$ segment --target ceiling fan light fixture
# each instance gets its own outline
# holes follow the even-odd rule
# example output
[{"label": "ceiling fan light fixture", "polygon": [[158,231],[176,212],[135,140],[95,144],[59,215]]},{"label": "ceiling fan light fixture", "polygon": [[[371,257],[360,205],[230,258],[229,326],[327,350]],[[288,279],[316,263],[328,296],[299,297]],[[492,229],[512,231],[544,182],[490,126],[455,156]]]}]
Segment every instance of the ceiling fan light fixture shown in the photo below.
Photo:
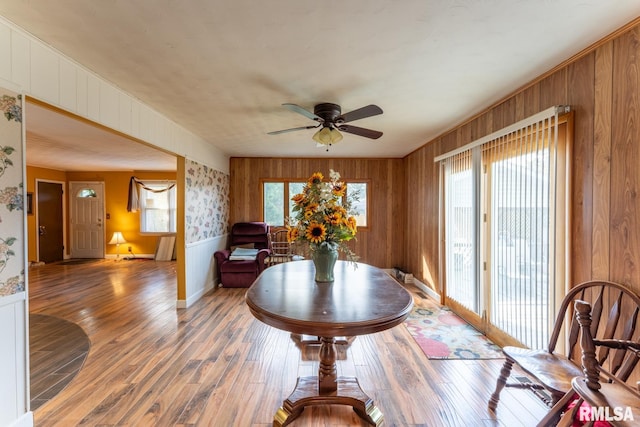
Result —
[{"label": "ceiling fan light fixture", "polygon": [[326,126],[319,130],[313,135],[312,139],[320,144],[325,145],[331,145],[340,142],[343,138],[342,134],[336,129],[332,127]]},{"label": "ceiling fan light fixture", "polygon": [[340,105],[331,103],[321,103],[314,106],[313,112],[307,110],[295,104],[286,103],[282,105],[291,110],[317,122],[315,126],[305,126],[270,132],[267,134],[274,135],[301,130],[322,127],[311,137],[320,146],[328,147],[339,142],[343,139],[343,132],[372,139],[377,139],[382,136],[382,132],[355,126],[346,123],[365,118],[378,115],[383,113],[382,109],[376,105],[371,104],[349,112],[343,115]]},{"label": "ceiling fan light fixture", "polygon": [[343,135],[336,129],[335,128],[331,128],[331,138],[332,144],[338,143],[339,142],[343,139]]}]

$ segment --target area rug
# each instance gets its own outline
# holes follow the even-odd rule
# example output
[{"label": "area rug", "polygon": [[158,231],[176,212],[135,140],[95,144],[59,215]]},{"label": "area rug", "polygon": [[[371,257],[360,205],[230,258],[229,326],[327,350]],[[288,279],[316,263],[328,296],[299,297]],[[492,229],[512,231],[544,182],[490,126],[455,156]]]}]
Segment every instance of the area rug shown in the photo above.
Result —
[{"label": "area rug", "polygon": [[500,347],[491,342],[485,336],[454,313],[447,307],[439,305],[428,300],[423,300],[414,309],[404,324],[424,353],[430,359],[496,359],[504,357]]},{"label": "area rug", "polygon": [[35,410],[54,397],[72,381],[83,366],[91,345],[89,338],[85,332],[79,325],[61,318],[42,314],[29,313],[30,365],[31,369],[30,376],[31,410]]}]

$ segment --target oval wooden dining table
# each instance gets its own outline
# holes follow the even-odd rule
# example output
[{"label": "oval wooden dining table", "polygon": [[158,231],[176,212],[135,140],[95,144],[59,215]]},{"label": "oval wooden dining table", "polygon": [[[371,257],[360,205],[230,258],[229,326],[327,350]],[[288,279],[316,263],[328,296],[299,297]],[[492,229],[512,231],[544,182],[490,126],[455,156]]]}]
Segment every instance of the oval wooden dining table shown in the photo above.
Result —
[{"label": "oval wooden dining table", "polygon": [[333,404],[349,405],[363,419],[376,426],[383,422],[383,414],[368,395],[363,391],[355,377],[337,376],[335,338],[370,334],[391,328],[405,321],[413,306],[412,295],[381,269],[362,263],[353,264],[345,261],[337,261],[334,272],[334,282],[320,283],[314,281],[314,267],[312,261],[295,261],[276,265],[265,269],[248,290],[245,297],[246,303],[254,316],[267,325],[296,334],[320,336],[319,369],[317,376],[299,377],[295,389],[283,403],[274,416],[273,426],[285,426],[302,413],[306,406]]}]

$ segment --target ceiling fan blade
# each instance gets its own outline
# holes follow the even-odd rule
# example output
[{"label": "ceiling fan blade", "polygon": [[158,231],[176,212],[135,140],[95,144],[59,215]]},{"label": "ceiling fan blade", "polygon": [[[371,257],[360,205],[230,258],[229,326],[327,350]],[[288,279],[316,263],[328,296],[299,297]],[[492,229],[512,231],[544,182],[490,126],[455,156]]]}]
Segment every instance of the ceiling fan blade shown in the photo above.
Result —
[{"label": "ceiling fan blade", "polygon": [[361,136],[373,139],[377,139],[381,137],[384,133],[377,131],[373,130],[354,126],[350,125],[341,125],[337,128],[341,131]]},{"label": "ceiling fan blade", "polygon": [[382,109],[376,105],[371,104],[366,106],[342,115],[336,119],[336,123],[345,123],[377,115],[384,113]]},{"label": "ceiling fan blade", "polygon": [[266,134],[272,135],[276,135],[289,132],[301,130],[317,128],[321,125],[316,125],[318,126],[309,126],[299,127],[287,129],[276,131],[269,132]]},{"label": "ceiling fan blade", "polygon": [[284,103],[283,106],[288,109],[292,111],[303,115],[308,118],[321,123],[325,121],[320,117],[315,114],[295,104],[289,103]]}]

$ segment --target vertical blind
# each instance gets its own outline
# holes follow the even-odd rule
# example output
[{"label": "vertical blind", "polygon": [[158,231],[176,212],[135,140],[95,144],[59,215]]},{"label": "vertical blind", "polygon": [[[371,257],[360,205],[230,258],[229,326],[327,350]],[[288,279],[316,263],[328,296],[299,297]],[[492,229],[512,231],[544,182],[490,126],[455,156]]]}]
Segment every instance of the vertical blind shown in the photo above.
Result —
[{"label": "vertical blind", "polygon": [[563,284],[563,273],[557,262],[565,250],[565,240],[558,238],[558,219],[564,217],[566,192],[559,190],[559,171],[563,177],[566,172],[558,163],[558,114],[568,112],[568,107],[551,108],[511,126],[437,158],[441,165],[444,189],[443,214],[446,285],[446,296],[482,317],[490,323],[530,347],[539,347],[547,342],[550,324],[555,310],[555,297],[558,285]]}]

